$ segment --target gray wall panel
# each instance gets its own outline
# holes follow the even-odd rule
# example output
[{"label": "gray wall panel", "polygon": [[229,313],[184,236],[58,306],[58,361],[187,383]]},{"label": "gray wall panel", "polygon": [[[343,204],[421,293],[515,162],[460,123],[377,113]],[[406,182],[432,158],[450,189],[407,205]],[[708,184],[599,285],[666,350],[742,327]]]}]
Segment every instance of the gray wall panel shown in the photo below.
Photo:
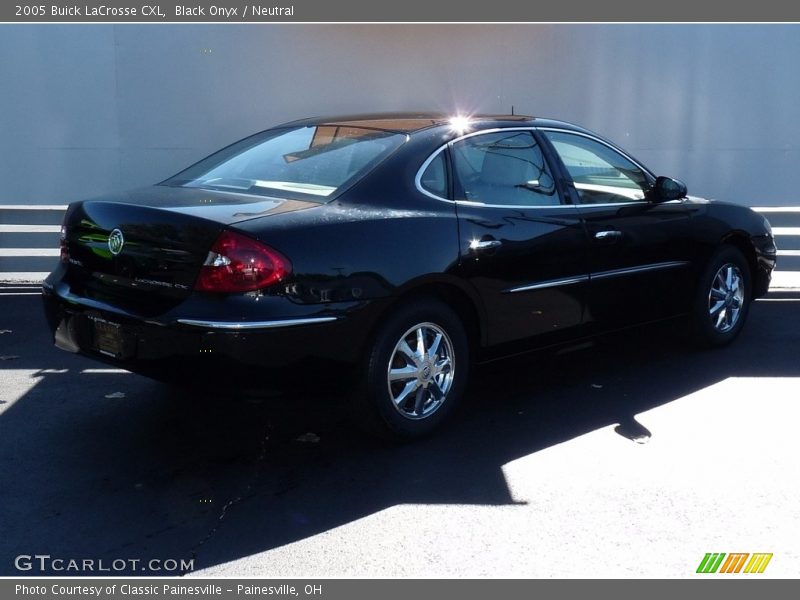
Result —
[{"label": "gray wall panel", "polygon": [[117,127],[116,76],[113,28],[84,26],[0,26],[0,81],[2,85],[0,104],[0,178],[3,183],[0,201],[6,203],[26,202],[45,203],[103,191],[119,182],[118,156],[119,136]]},{"label": "gray wall panel", "polygon": [[108,191],[156,182],[223,145],[278,122],[311,115],[376,110],[459,109],[495,112],[509,110],[576,121],[617,141],[657,171],[686,179],[692,193],[745,203],[786,205],[797,201],[789,176],[798,160],[800,73],[794,62],[800,54],[800,26],[516,25],[184,25],[0,26],[0,130],[1,203],[61,203]]}]

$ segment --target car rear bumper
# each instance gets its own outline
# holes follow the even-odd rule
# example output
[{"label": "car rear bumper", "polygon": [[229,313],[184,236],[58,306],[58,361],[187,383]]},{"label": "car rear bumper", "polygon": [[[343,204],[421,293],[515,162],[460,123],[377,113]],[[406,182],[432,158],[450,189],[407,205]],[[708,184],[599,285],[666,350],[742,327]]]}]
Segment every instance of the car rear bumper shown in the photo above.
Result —
[{"label": "car rear bumper", "polygon": [[[218,298],[193,297],[167,313],[154,318],[138,316],[95,300],[72,295],[66,282],[48,279],[43,286],[43,302],[48,323],[57,347],[155,378],[174,381],[209,382],[245,387],[272,387],[287,384],[302,374],[351,366],[359,361],[370,329],[375,306],[371,301],[309,305],[298,305],[284,298],[273,297],[264,302],[262,311],[243,311],[241,305]],[[240,317],[234,321],[230,314],[236,314]]]}]

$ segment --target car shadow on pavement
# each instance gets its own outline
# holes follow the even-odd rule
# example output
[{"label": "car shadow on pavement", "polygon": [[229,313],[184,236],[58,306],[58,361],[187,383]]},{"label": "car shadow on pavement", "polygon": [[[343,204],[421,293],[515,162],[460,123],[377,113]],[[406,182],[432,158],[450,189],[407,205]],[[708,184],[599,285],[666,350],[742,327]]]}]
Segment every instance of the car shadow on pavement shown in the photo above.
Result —
[{"label": "car shadow on pavement", "polygon": [[639,444],[658,434],[636,420],[636,415],[731,377],[800,376],[800,365],[790,351],[800,332],[787,327],[798,302],[758,302],[739,341],[721,350],[695,350],[667,331],[646,329],[602,340],[592,348],[558,356],[534,354],[476,368],[465,403],[449,424],[433,437],[406,444],[391,444],[364,437],[350,426],[338,398],[321,387],[313,396],[237,398],[177,390],[132,374],[105,370],[94,362],[51,349],[43,325],[31,319],[31,335],[2,351],[20,358],[0,363],[3,386],[17,376],[30,385],[0,408],[0,575],[41,575],[41,570],[20,571],[14,567],[15,556],[41,554],[68,559],[141,560],[110,572],[43,571],[63,575],[170,575],[148,560],[193,559],[197,570],[292,543],[400,504],[514,504],[501,468],[507,463],[606,426],[616,425],[615,432]]}]

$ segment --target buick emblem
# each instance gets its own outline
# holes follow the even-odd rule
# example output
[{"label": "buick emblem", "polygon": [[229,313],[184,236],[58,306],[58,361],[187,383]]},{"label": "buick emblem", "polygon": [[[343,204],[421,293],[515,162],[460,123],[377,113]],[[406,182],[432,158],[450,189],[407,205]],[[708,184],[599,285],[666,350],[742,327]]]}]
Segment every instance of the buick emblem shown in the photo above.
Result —
[{"label": "buick emblem", "polygon": [[109,235],[107,244],[110,252],[115,256],[119,254],[122,250],[125,242],[123,234],[120,229],[114,229]]}]

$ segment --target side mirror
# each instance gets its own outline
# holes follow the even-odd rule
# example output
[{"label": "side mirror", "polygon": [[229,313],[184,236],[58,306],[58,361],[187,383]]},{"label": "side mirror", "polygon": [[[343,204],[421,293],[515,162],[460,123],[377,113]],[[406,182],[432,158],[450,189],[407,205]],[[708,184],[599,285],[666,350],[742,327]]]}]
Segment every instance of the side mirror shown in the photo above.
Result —
[{"label": "side mirror", "polygon": [[664,202],[684,198],[687,194],[687,188],[685,184],[679,180],[663,176],[659,176],[656,180],[653,190],[652,198],[654,202]]}]

